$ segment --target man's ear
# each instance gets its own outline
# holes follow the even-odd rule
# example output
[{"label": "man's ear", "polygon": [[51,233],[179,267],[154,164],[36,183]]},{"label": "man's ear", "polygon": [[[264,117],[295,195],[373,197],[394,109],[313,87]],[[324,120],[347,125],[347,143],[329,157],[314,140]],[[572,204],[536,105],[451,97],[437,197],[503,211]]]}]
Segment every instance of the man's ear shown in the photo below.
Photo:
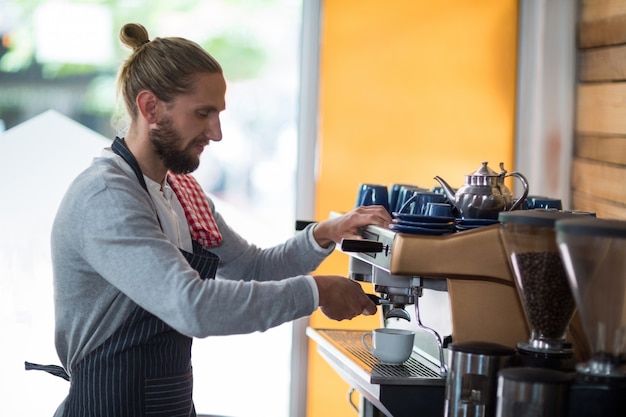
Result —
[{"label": "man's ear", "polygon": [[148,90],[142,90],[138,95],[136,100],[138,110],[141,115],[149,124],[156,123],[158,119],[157,109],[157,105],[159,101],[155,94]]}]

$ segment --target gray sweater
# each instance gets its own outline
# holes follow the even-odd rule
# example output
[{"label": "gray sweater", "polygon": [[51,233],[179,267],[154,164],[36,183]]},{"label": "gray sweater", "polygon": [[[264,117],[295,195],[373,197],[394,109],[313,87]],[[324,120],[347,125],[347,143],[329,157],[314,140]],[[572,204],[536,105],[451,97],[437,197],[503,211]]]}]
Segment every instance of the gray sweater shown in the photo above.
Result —
[{"label": "gray sweater", "polygon": [[137,305],[150,312],[181,333],[193,337],[258,332],[310,314],[317,308],[308,275],[326,258],[333,248],[323,249],[313,242],[311,225],[284,243],[271,248],[262,249],[250,244],[228,226],[210,203],[223,240],[220,246],[208,248],[221,258],[217,280],[202,280],[161,230],[152,200],[131,172],[121,168],[114,159],[99,157],[71,184],[59,208],[52,230],[52,252],[57,352],[64,367],[70,374],[77,363],[106,339],[122,324]]}]

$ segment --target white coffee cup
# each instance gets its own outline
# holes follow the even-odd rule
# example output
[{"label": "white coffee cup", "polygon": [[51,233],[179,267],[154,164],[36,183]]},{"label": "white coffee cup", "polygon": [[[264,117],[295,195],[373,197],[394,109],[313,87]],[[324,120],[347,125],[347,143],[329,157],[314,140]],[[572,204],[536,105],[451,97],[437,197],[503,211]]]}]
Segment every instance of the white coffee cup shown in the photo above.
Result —
[{"label": "white coffee cup", "polygon": [[[409,330],[389,328],[379,328],[362,335],[362,341],[366,348],[382,363],[396,365],[404,363],[410,356],[413,350],[414,336],[414,332]],[[371,344],[367,342],[371,338]]]}]

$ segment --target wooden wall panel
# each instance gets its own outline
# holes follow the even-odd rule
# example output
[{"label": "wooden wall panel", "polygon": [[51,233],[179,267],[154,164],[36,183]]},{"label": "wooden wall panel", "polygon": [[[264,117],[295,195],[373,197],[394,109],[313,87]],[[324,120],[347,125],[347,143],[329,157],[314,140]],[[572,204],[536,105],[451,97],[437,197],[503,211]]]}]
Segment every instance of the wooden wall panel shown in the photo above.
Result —
[{"label": "wooden wall panel", "polygon": [[572,200],[573,206],[584,207],[584,211],[588,211],[603,214],[599,217],[615,219],[626,220],[626,211],[621,207],[612,202],[608,202],[597,198],[594,196],[582,193],[582,192],[577,191],[572,194]]},{"label": "wooden wall panel", "polygon": [[580,133],[576,141],[575,148],[577,157],[603,162],[615,164],[626,165],[626,137],[620,136],[609,136],[605,137],[599,136],[584,136]]},{"label": "wooden wall panel", "polygon": [[598,217],[626,219],[626,44],[626,0],[581,0],[580,7],[578,32],[579,54],[574,157],[572,168],[572,205],[573,209],[596,212]]},{"label": "wooden wall panel", "polygon": [[582,0],[581,5],[580,18],[578,35],[579,41],[579,45],[584,48],[617,44],[626,42],[626,3],[622,0]]},{"label": "wooden wall panel", "polygon": [[576,191],[606,201],[608,204],[612,202],[617,204],[626,205],[626,193],[624,193],[624,185],[626,185],[626,168],[601,162],[591,161],[580,158],[575,158],[573,163],[572,178],[576,186]]},{"label": "wooden wall panel", "polygon": [[577,96],[577,114],[576,131],[580,133],[621,134],[626,134],[626,83],[613,83],[591,84],[580,83],[578,89]]},{"label": "wooden wall panel", "polygon": [[579,80],[587,82],[622,80],[626,80],[626,65],[623,64],[626,62],[626,46],[621,45],[609,48],[605,48],[581,49],[580,54]]},{"label": "wooden wall panel", "polygon": [[584,0],[580,3],[582,4],[581,13],[581,21],[599,21],[610,18],[617,15],[626,15],[626,3],[622,0]]}]

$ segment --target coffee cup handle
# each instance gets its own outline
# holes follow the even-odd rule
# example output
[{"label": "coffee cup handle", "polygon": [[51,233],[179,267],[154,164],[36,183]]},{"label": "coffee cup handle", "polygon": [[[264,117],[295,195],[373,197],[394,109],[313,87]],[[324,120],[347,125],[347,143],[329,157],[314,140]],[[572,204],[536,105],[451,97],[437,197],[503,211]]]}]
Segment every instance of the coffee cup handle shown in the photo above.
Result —
[{"label": "coffee cup handle", "polygon": [[369,188],[365,190],[359,203],[359,206],[369,206],[374,204],[374,190],[371,188]]},{"label": "coffee cup handle", "polygon": [[367,340],[367,339],[369,335],[370,343],[371,341],[373,336],[372,332],[369,332],[362,335],[362,341],[366,348],[372,353],[374,353],[374,347],[369,344]]},{"label": "coffee cup handle", "polygon": [[415,194],[410,197],[410,198],[403,202],[403,203],[399,209],[398,210],[399,213],[404,213],[405,209],[411,205],[411,204],[417,200],[417,195]]}]

